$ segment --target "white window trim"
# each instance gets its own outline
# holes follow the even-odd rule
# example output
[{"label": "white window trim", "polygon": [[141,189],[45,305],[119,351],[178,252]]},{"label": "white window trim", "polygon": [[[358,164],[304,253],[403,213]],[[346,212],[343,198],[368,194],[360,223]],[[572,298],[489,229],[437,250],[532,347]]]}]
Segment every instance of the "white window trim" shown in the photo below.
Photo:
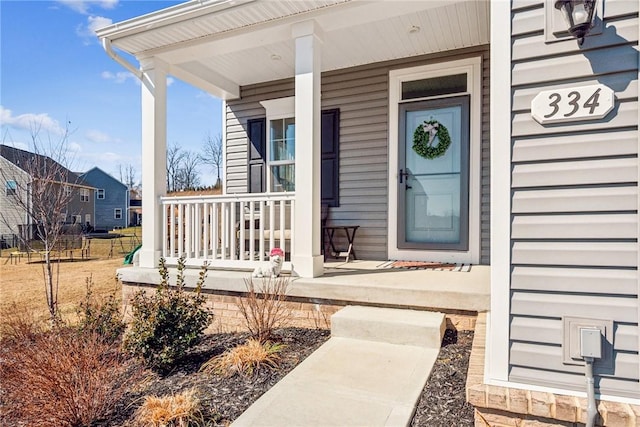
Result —
[{"label": "white window trim", "polygon": [[260,102],[266,111],[266,151],[265,155],[266,171],[266,189],[267,193],[272,192],[271,187],[272,189],[271,167],[276,166],[293,164],[295,168],[295,158],[291,161],[271,161],[270,122],[273,120],[279,120],[289,118],[295,118],[295,97],[284,97],[286,98],[281,98],[263,101]]},{"label": "white window trim", "polygon": [[17,181],[12,179],[10,180],[6,180],[5,185],[5,196],[17,196],[18,187],[17,182]]},{"label": "white window trim", "polygon": [[[102,200],[105,199],[106,195],[106,193],[105,189],[101,188],[102,189],[96,189],[96,199]],[[101,196],[102,194],[102,198]]]},{"label": "white window trim", "polygon": [[[122,208],[114,208],[114,219],[122,219]],[[120,215],[120,217],[118,217],[118,216],[118,211]]]},{"label": "white window trim", "polygon": [[[390,259],[415,260],[425,260],[472,263],[480,263],[480,220],[481,150],[482,134],[481,130],[482,86],[482,57],[475,57],[390,71],[389,76],[389,173],[388,177],[389,189],[388,255]],[[467,73],[467,92],[451,94],[451,96],[470,94],[470,132],[469,209],[469,249],[465,251],[430,251],[410,249],[399,249],[397,227],[398,215],[398,169],[398,123],[399,105],[402,101],[402,82],[418,80]],[[412,99],[405,102],[414,102],[422,99]],[[441,95],[433,98],[442,98]]]}]

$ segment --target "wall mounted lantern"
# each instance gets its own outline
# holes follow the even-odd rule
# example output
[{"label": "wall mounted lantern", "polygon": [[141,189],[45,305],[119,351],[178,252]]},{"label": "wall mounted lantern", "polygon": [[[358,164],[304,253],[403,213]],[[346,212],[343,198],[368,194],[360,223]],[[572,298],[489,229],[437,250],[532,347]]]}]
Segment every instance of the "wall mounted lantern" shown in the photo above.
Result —
[{"label": "wall mounted lantern", "polygon": [[578,40],[578,44],[582,45],[584,38],[592,27],[595,14],[596,4],[596,0],[556,0],[554,6],[561,11],[568,26],[569,33]]}]

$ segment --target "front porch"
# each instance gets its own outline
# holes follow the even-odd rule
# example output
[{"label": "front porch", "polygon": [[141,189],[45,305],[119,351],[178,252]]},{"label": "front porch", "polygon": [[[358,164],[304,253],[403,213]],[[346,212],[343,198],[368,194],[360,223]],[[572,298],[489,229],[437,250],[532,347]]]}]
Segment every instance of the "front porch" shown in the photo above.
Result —
[{"label": "front porch", "polygon": [[[287,294],[289,300],[300,305],[298,310],[321,313],[327,317],[340,307],[348,305],[359,305],[439,311],[446,314],[449,328],[465,330],[474,328],[476,314],[488,311],[490,306],[490,266],[474,265],[466,272],[456,271],[412,270],[379,268],[384,262],[378,261],[359,260],[348,262],[328,262],[324,264],[324,275],[316,278],[291,277]],[[217,316],[225,317],[224,313],[232,308],[235,298],[246,293],[246,280],[251,277],[251,271],[209,269],[203,289],[214,300],[212,305]],[[156,270],[137,267],[119,269],[118,274],[125,288],[125,295],[135,288],[157,284],[160,277]],[[192,286],[197,280],[199,269],[187,267],[185,274],[187,286]],[[327,312],[321,307],[330,308]]]}]

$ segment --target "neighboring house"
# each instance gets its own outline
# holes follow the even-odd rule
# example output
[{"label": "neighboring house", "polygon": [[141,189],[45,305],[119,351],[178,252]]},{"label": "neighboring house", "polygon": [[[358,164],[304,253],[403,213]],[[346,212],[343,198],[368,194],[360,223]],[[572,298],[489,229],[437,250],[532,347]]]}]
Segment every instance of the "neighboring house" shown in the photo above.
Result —
[{"label": "neighboring house", "polygon": [[13,242],[15,236],[19,235],[20,226],[30,222],[28,218],[26,210],[15,201],[19,198],[24,200],[27,196],[26,190],[29,179],[29,175],[21,169],[0,155],[0,181],[2,185],[0,192],[0,239]]},{"label": "neighboring house", "polygon": [[103,230],[108,230],[128,227],[129,193],[127,186],[99,168],[95,167],[92,169],[79,175],[84,181],[95,187],[95,209],[94,220],[91,225],[96,229]]},{"label": "neighboring house", "polygon": [[[328,205],[331,224],[360,226],[355,246],[360,259],[432,261],[469,263],[490,269],[491,301],[486,346],[484,384],[472,402],[488,416],[497,411],[513,420],[526,417],[547,423],[553,418],[570,423],[584,418],[578,399],[564,397],[584,395],[584,362],[580,356],[580,325],[600,327],[604,353],[595,365],[599,400],[627,403],[619,416],[638,417],[640,399],[638,236],[638,39],[640,28],[637,1],[599,0],[595,27],[580,46],[568,33],[560,12],[551,1],[374,1],[327,0],[307,1],[250,1],[192,1],[146,16],[115,24],[98,31],[107,52],[146,83],[142,85],[143,208],[146,212],[139,269],[122,270],[124,282],[144,281],[144,270],[154,268],[160,255],[172,263],[182,254],[192,266],[209,260],[211,267],[252,267],[270,246],[279,245],[287,251],[287,268],[304,279],[323,275],[321,237],[322,205]],[[223,99],[224,195],[216,197],[165,197],[166,78],[169,74]],[[113,46],[140,60],[139,70],[114,53]],[[320,297],[311,285],[304,291],[309,298]]]},{"label": "neighboring house", "polygon": [[[0,159],[2,159],[2,178],[4,193],[2,197],[2,216],[13,219],[1,221],[5,223],[7,233],[20,235],[19,225],[32,225],[34,220],[18,205],[32,202],[32,197],[28,193],[33,181],[45,177],[64,187],[64,191],[69,195],[68,203],[61,210],[60,222],[71,225],[76,224],[81,225],[87,222],[93,222],[94,204],[94,188],[75,174],[49,157],[4,145],[0,145]],[[46,170],[60,172],[52,177]],[[43,168],[38,171],[34,170],[34,165]],[[21,197],[22,203],[16,203],[17,197]]]},{"label": "neighboring house", "polygon": [[142,200],[139,198],[131,198],[130,201],[128,219],[129,217],[129,226],[140,226],[142,221]]}]

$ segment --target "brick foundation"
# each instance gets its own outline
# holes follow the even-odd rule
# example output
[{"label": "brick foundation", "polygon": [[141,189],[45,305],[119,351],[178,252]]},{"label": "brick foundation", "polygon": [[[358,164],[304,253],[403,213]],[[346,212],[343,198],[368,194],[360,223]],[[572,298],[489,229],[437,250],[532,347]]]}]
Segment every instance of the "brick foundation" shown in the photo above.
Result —
[{"label": "brick foundation", "polygon": [[[290,317],[287,324],[291,327],[330,329],[330,317],[336,312],[347,305],[357,305],[357,302],[332,301],[323,300],[311,302],[307,300],[287,301],[286,306],[290,313]],[[238,298],[242,298],[244,294],[240,293],[218,292],[205,289],[204,294],[207,299],[207,306],[213,310],[214,316],[213,324],[208,328],[206,332],[233,332],[246,330],[244,326],[244,320],[238,308],[237,303]],[[474,330],[476,323],[476,314],[464,311],[450,311],[444,311],[447,329],[460,330]],[[123,298],[126,313],[126,305],[135,292],[143,289],[147,292],[155,292],[155,286],[143,285],[125,282],[122,286]],[[412,308],[410,307],[395,307],[399,308]]]},{"label": "brick foundation", "polygon": [[[241,296],[235,296],[206,292],[207,307],[213,310],[214,316],[213,324],[208,328],[206,332],[234,332],[246,330],[243,317],[237,305],[237,299]],[[291,327],[326,329],[330,328],[330,316],[343,307],[338,305],[324,305],[305,302],[292,302],[285,302],[286,307],[290,314],[287,325]],[[155,292],[155,287],[143,286],[127,283],[122,283],[123,299],[125,306],[134,293],[142,289],[148,292]]]},{"label": "brick foundation", "polygon": [[[486,313],[479,313],[477,320],[466,385],[467,401],[475,407],[475,427],[573,427],[586,422],[586,414],[587,402],[585,398],[505,387],[484,384]],[[640,405],[634,405],[601,401],[597,403],[600,416],[595,424],[599,426],[622,427],[633,427],[640,426]]]}]

